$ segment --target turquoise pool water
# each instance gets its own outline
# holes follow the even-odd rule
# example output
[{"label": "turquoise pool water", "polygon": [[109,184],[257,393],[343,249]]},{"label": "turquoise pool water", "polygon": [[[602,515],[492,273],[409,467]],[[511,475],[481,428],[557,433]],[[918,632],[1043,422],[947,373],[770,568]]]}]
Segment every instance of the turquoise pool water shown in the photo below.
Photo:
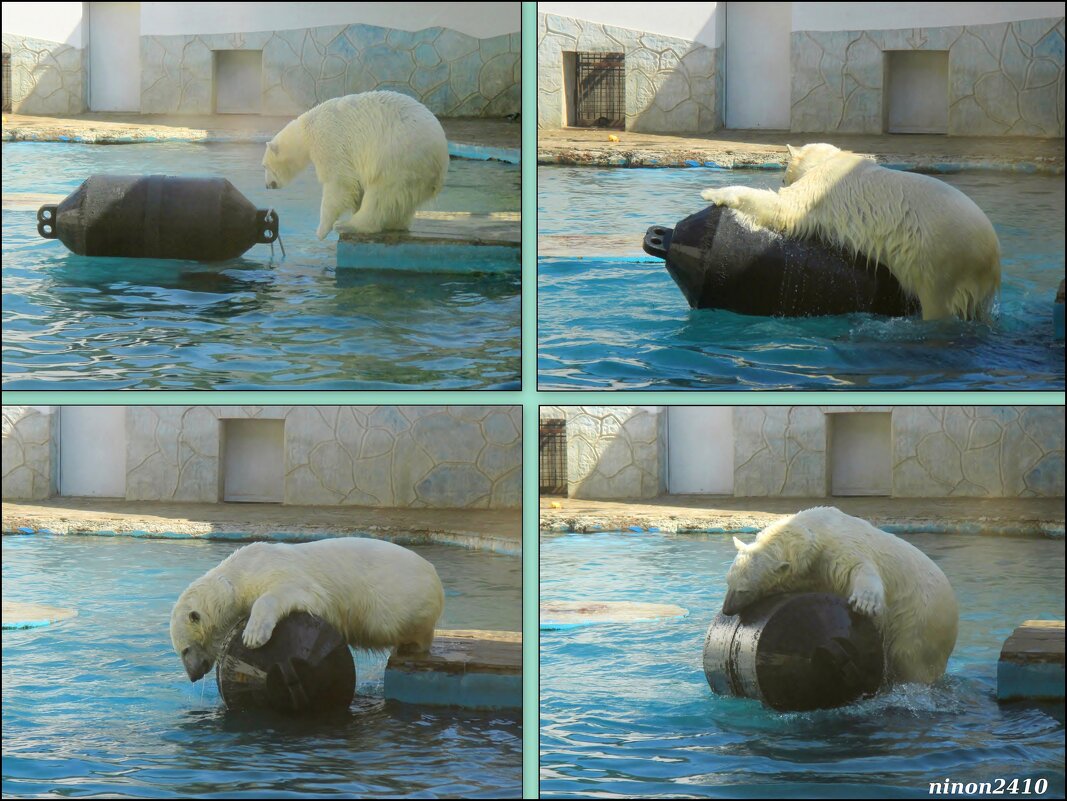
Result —
[{"label": "turquoise pool water", "polygon": [[[256,205],[278,209],[287,259],[267,245],[256,245],[241,258],[215,265],[157,260],[87,258],[71,254],[62,244],[38,237],[34,211],[3,211],[3,387],[12,389],[71,388],[266,389],[480,389],[518,386],[520,344],[518,276],[409,275],[384,272],[354,276],[335,269],[336,233],[321,243],[315,236],[322,192],[311,168],[283,190],[265,190],[262,165],[263,144],[136,144],[116,146],[6,142],[2,144],[3,193],[68,193],[93,173],[210,175],[226,177]],[[443,193],[427,207],[439,211],[518,211],[520,200],[518,165],[453,159]]]},{"label": "turquoise pool water", "polygon": [[702,668],[703,638],[724,597],[724,575],[735,553],[730,536],[603,533],[541,537],[541,600],[635,601],[676,604],[689,609],[688,617],[653,624],[599,625],[541,633],[541,797],[802,797],[819,798],[928,797],[928,781],[1046,778],[1049,798],[1064,796],[1064,726],[1062,713],[1025,706],[998,706],[995,698],[997,657],[1004,639],[1023,619],[1064,617],[1064,541],[929,534],[906,537],[939,564],[955,587],[961,614],[959,637],[946,676],[932,687],[907,686],[838,710],[782,714],[765,709],[758,701],[717,697],[709,690]]},{"label": "turquoise pool water", "polygon": [[[866,314],[804,319],[781,319],[746,316],[720,310],[692,310],[659,260],[539,258],[538,295],[539,387],[547,389],[941,389],[1064,390],[1064,343],[1052,341],[1052,301],[1064,271],[1064,177],[980,172],[938,176],[969,195],[991,217],[1002,246],[1003,281],[996,324],[882,318]],[[540,235],[633,235],[637,248],[650,224],[672,225],[705,205],[698,195],[705,187],[742,184],[764,188],[780,187],[782,171],[687,169],[609,169],[541,166],[538,171]]]},{"label": "turquoise pool water", "polygon": [[[41,629],[3,632],[3,797],[324,797],[328,796],[517,797],[521,794],[521,722],[518,715],[386,703],[382,697],[383,657],[357,652],[357,697],[349,713],[330,720],[306,721],[227,714],[218,695],[213,672],[195,685],[189,682],[169,641],[169,611],[182,589],[236,549],[236,544],[104,537],[4,536],[2,544],[4,599],[76,607],[79,616]],[[435,544],[411,548],[435,564],[447,592],[442,628],[520,629],[521,625],[520,559]]]}]

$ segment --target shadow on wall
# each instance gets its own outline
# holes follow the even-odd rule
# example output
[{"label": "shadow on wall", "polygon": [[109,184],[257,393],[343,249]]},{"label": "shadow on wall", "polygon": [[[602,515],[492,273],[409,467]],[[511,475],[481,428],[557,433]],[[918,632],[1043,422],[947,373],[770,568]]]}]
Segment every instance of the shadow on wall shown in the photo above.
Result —
[{"label": "shadow on wall", "polygon": [[657,407],[600,407],[586,406],[567,417],[568,497],[599,499],[626,499],[653,498],[665,492],[665,438],[663,428],[666,417]]},{"label": "shadow on wall", "polygon": [[86,51],[70,45],[8,34],[3,34],[3,53],[10,55],[11,83],[11,113],[32,114],[77,114],[86,111],[85,70]]}]

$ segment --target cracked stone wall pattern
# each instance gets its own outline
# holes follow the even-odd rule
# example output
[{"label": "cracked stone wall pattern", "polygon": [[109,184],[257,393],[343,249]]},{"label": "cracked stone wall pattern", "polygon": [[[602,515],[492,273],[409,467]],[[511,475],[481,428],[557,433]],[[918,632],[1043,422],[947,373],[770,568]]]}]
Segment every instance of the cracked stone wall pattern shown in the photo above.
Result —
[{"label": "cracked stone wall pattern", "polygon": [[6,500],[41,500],[52,496],[56,490],[56,476],[57,462],[55,428],[55,416],[30,406],[3,406],[0,428],[2,432],[2,497]]},{"label": "cracked stone wall pattern", "polygon": [[517,407],[464,406],[444,407],[409,406],[241,407],[192,406],[188,407],[130,407],[127,416],[127,498],[131,500],[172,500],[215,502],[221,498],[220,459],[221,419],[268,418],[285,420],[285,472],[284,503],[302,505],[355,505],[392,507],[471,508],[518,508],[521,504],[521,410]]},{"label": "cracked stone wall pattern", "polygon": [[893,415],[894,452],[893,459],[893,494],[900,497],[1062,497],[1064,493],[1064,416],[1062,407],[897,407]]},{"label": "cracked stone wall pattern", "polygon": [[897,50],[936,50],[949,52],[949,93],[948,134],[978,136],[1003,135],[1064,137],[1064,17],[982,25],[859,31],[794,31],[791,38],[792,87],[791,131],[800,132],[883,133],[883,52]]},{"label": "cracked stone wall pattern", "polygon": [[734,495],[740,497],[823,497],[828,491],[826,416],[819,407],[734,407]]},{"label": "cracked stone wall pattern", "polygon": [[687,40],[550,14],[538,14],[538,127],[554,128],[563,127],[563,53],[568,52],[623,52],[625,56],[625,130],[652,132],[710,132],[722,127],[722,48],[712,48]]},{"label": "cracked stone wall pattern", "polygon": [[262,50],[262,114],[297,115],[330,98],[378,89],[399,91],[416,98],[439,116],[457,117],[502,116],[521,111],[520,36],[518,32],[480,39],[448,28],[434,27],[412,32],[361,24],[249,33],[151,36],[141,36],[141,112],[212,114],[213,50]]},{"label": "cracked stone wall pattern", "polygon": [[85,50],[65,44],[5,33],[2,36],[2,52],[10,55],[11,71],[11,100],[13,113],[34,114],[76,114],[86,111],[85,70]]},{"label": "cracked stone wall pattern", "polygon": [[666,416],[659,407],[619,406],[572,406],[568,407],[541,407],[540,417],[558,417],[566,419],[568,487],[568,497],[607,499],[646,498],[655,497],[665,492],[665,438],[663,428]]}]

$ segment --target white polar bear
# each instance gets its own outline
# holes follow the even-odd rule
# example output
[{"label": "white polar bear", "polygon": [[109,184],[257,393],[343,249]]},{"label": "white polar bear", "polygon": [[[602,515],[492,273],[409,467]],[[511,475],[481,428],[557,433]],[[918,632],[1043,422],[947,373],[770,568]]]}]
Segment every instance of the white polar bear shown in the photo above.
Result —
[{"label": "white polar bear", "polygon": [[723,614],[735,614],[755,601],[769,595],[788,592],[827,592],[846,599],[855,610],[870,616],[882,635],[888,681],[932,683],[943,674],[957,637],[958,609],[953,589],[944,573],[920,550],[901,539],[832,507],[819,507],[797,513],[762,530],[750,546],[734,538],[738,552],[727,574],[728,591],[723,606]]},{"label": "white polar bear", "polygon": [[992,225],[980,208],[960,191],[934,177],[881,167],[870,160],[827,144],[810,144],[798,149],[788,147],[790,159],[784,179],[785,187],[778,192],[738,186],[703,190],[702,199],[739,211],[757,225],[789,235],[818,238],[888,267],[906,292],[919,299],[924,319],[936,319],[955,315],[963,319],[987,319],[1000,282],[1000,245]]},{"label": "white polar bear", "polygon": [[359,233],[375,233],[385,230],[406,230],[418,206],[441,192],[449,164],[447,139],[438,119],[423,105],[409,96],[389,91],[374,91],[331,99],[317,105],[286,125],[268,144],[263,160],[267,189],[283,187],[312,162],[323,191],[317,237],[322,240],[345,213],[353,214],[344,225]]},{"label": "white polar bear", "polygon": [[338,538],[299,544],[255,543],[241,548],[184,590],[173,608],[170,625],[173,648],[180,656],[191,681],[197,681],[213,667],[226,634],[243,616],[250,615],[242,637],[245,646],[256,649],[268,642],[277,623],[292,611],[305,611],[326,620],[340,632],[351,646],[375,650],[428,651],[433,641],[434,627],[444,607],[443,588],[432,564],[410,550],[389,542],[363,538]]}]

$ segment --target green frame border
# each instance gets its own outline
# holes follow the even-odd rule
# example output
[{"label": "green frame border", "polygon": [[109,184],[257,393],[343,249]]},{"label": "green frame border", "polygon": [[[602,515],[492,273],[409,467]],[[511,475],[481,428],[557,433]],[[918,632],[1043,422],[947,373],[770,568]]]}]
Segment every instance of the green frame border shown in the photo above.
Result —
[{"label": "green frame border", "polygon": [[538,592],[539,585],[537,447],[538,406],[543,405],[662,405],[703,403],[722,405],[1065,405],[1064,392],[787,392],[716,392],[537,391],[536,294],[537,189],[536,184],[536,2],[522,2],[522,244],[522,391],[211,391],[6,391],[4,404],[47,405],[119,405],[220,404],[261,405],[462,404],[521,405],[523,409],[523,700],[523,798],[537,798],[539,774],[539,667]]}]

